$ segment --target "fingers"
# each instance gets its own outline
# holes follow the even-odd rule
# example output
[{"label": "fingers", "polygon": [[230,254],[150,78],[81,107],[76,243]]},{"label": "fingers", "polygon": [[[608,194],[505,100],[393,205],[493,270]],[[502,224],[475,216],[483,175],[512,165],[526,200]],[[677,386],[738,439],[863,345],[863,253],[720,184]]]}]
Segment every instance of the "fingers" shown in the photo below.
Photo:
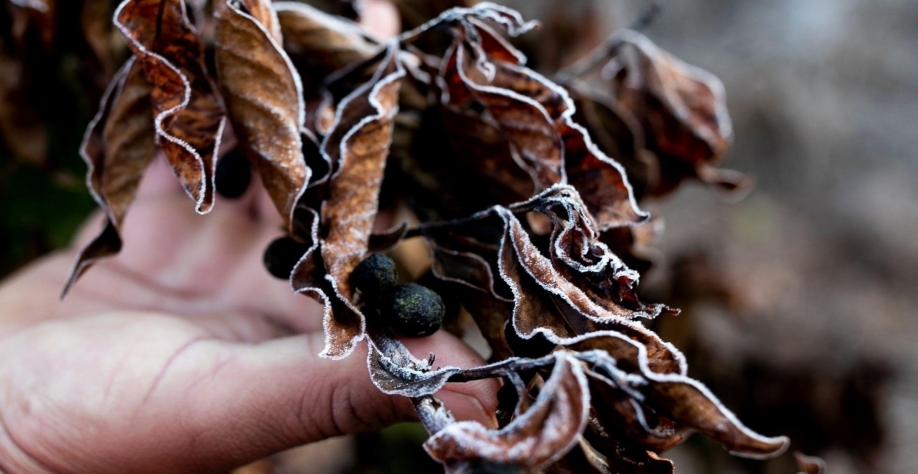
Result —
[{"label": "fingers", "polygon": [[[194,454],[201,463],[200,469],[215,469],[243,463],[294,446],[338,435],[378,430],[394,422],[415,419],[413,408],[408,398],[383,395],[372,383],[367,370],[365,344],[348,358],[336,362],[316,356],[323,346],[323,335],[317,334],[306,337],[290,337],[236,350],[230,362],[223,361],[218,370],[208,370],[207,383],[199,383],[192,390],[182,389],[183,398],[189,405],[181,422],[185,430],[195,439]],[[449,384],[437,394],[458,419],[472,419],[493,427],[498,384],[492,380],[465,384]],[[484,363],[471,349],[449,334],[439,333],[429,339],[410,343],[414,350],[427,352],[434,348],[443,365],[469,366]]]}]

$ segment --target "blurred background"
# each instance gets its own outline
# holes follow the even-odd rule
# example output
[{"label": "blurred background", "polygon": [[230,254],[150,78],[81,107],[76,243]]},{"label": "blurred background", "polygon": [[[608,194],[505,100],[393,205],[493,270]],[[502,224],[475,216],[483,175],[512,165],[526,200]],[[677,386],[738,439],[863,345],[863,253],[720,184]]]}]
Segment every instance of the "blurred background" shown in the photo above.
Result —
[{"label": "blurred background", "polygon": [[[690,183],[672,195],[644,206],[665,220],[665,233],[653,243],[654,266],[643,278],[641,293],[647,301],[662,301],[685,310],[681,316],[658,322],[658,332],[688,354],[691,375],[705,382],[749,426],[767,435],[788,434],[795,449],[827,459],[830,473],[918,473],[918,228],[918,3],[901,0],[773,0],[765,3],[731,0],[670,0],[645,32],[656,43],[684,61],[710,71],[724,82],[736,140],[724,166],[754,175],[758,185],[743,201],[731,202],[701,184]],[[0,61],[0,123],[3,139],[0,163],[0,277],[66,242],[94,205],[82,181],[86,170],[76,150],[105,82],[106,59],[97,57],[95,64],[76,60],[93,46],[64,53],[40,42],[30,54],[42,54],[42,61]],[[521,10],[526,18],[543,20],[545,27],[521,43],[535,68],[549,73],[570,62],[640,15],[647,3],[635,0],[519,0],[502,2]],[[328,462],[329,470],[356,472],[436,472],[436,465],[423,464],[416,427],[402,424],[383,434],[329,442],[321,451],[358,450],[359,462]],[[763,463],[733,459],[716,444],[695,436],[666,455],[674,459],[679,473],[788,473],[795,469],[789,456]],[[61,23],[56,43],[80,32]],[[12,19],[3,19],[7,55]],[[59,2],[59,19],[67,17],[71,2]],[[16,80],[35,85],[17,93]],[[318,457],[300,465],[320,466]],[[298,465],[290,452],[287,466]]]}]

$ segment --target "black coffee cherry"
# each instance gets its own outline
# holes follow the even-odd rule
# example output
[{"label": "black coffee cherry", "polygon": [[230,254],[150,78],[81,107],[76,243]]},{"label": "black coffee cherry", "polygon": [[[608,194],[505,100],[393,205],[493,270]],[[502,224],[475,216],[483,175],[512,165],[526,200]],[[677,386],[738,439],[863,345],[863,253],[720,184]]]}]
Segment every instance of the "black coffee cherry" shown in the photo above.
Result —
[{"label": "black coffee cherry", "polygon": [[248,162],[241,150],[237,147],[219,159],[215,173],[215,184],[216,190],[221,196],[231,199],[239,198],[245,193],[251,182],[252,172]]},{"label": "black coffee cherry", "polygon": [[397,274],[395,263],[388,257],[382,254],[374,253],[363,260],[356,266],[350,276],[350,282],[353,287],[361,291],[367,301],[377,302],[385,295],[391,292],[395,286],[397,278]]},{"label": "black coffee cherry", "polygon": [[294,267],[299,260],[305,254],[310,246],[296,241],[288,236],[284,236],[272,241],[266,249],[263,258],[263,263],[271,275],[281,279],[288,279],[290,276]]},{"label": "black coffee cherry", "polygon": [[445,310],[445,306],[440,296],[435,292],[421,285],[413,283],[396,286],[388,295],[384,295],[379,305],[380,313],[390,328],[401,335],[408,337],[425,337],[434,333],[442,326]]}]

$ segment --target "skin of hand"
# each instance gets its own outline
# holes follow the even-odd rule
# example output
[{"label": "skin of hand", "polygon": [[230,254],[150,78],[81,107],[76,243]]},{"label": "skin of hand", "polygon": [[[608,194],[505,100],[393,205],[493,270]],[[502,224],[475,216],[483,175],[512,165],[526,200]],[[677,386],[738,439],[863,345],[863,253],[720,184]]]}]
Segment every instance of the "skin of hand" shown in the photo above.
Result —
[{"label": "skin of hand", "polygon": [[[260,261],[266,244],[281,234],[280,219],[257,182],[237,201],[219,200],[211,214],[199,217],[161,157],[149,169],[122,230],[124,245],[122,253],[91,268],[62,302],[57,297],[80,248],[101,228],[101,214],[89,220],[72,248],[43,258],[0,283],[0,471],[11,473],[74,473],[221,472],[288,448],[338,435],[377,430],[396,421],[416,418],[408,398],[384,396],[369,380],[365,342],[347,359],[335,361],[318,358],[324,343],[321,306],[309,298],[293,294],[287,282],[270,277]],[[464,384],[448,384],[438,395],[459,419],[472,419],[493,427],[497,385],[493,380]],[[428,338],[404,341],[417,357],[435,352],[438,364],[470,367],[484,361],[461,341],[443,331]]]}]

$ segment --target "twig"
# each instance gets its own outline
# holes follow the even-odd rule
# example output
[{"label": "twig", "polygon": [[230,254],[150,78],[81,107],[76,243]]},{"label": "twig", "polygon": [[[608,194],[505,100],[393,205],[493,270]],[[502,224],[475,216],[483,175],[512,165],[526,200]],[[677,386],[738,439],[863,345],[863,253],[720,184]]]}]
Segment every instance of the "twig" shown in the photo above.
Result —
[{"label": "twig", "polygon": [[529,359],[513,358],[504,360],[493,364],[467,369],[450,377],[447,382],[466,382],[488,378],[505,377],[510,373],[540,368],[552,365],[556,360],[554,353],[537,359]]},{"label": "twig", "polygon": [[431,395],[415,398],[410,398],[419,416],[420,421],[427,431],[431,434],[437,433],[451,423],[456,422],[451,414],[444,406],[441,401]]}]

